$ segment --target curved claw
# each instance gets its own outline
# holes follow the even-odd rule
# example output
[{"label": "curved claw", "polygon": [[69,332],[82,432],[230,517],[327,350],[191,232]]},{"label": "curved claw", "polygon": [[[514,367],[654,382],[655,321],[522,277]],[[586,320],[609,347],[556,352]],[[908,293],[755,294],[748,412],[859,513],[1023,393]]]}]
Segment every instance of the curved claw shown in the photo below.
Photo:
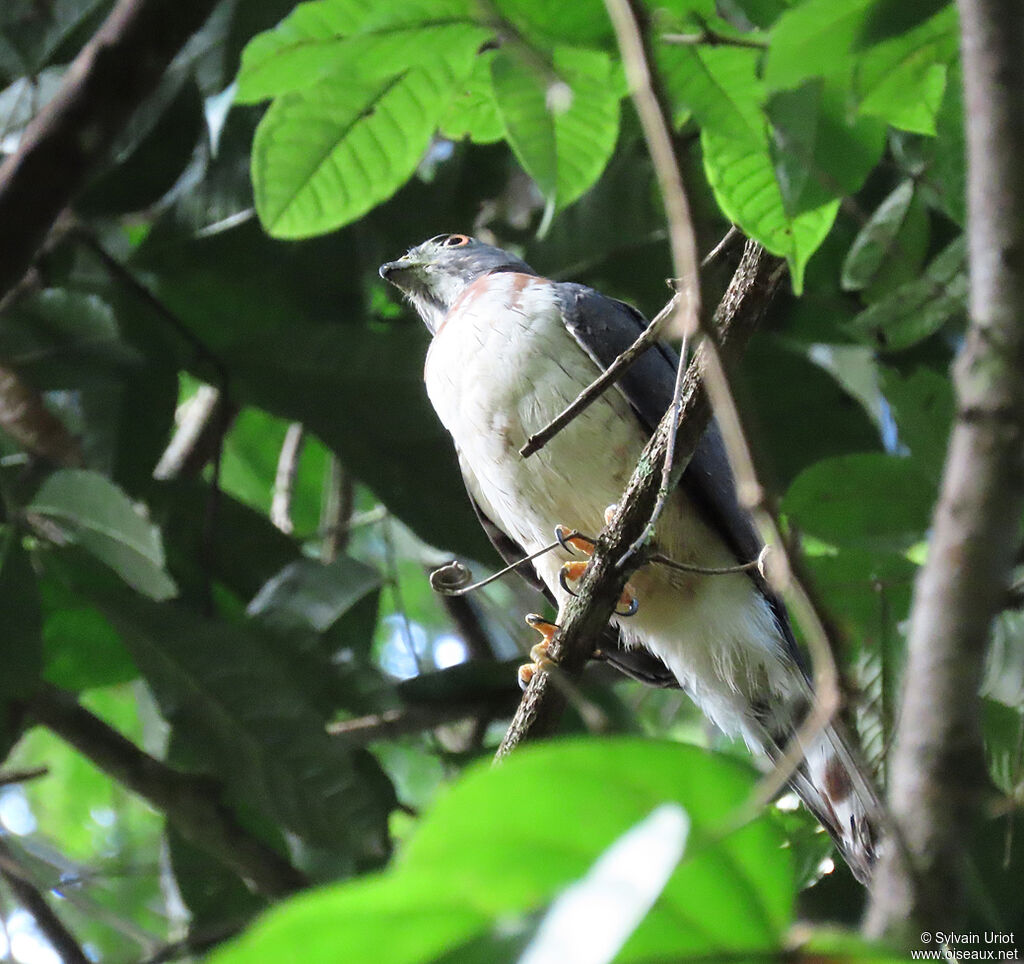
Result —
[{"label": "curved claw", "polygon": [[559,570],[558,579],[560,587],[570,596],[577,598],[579,594],[572,589],[568,584],[568,575],[566,570],[564,567]]},{"label": "curved claw", "polygon": [[623,618],[633,617],[637,612],[639,608],[639,601],[635,596],[630,598],[627,608],[625,611],[616,610],[616,615]]},{"label": "curved claw", "polygon": [[555,537],[560,546],[571,555],[576,555],[576,549],[572,544],[571,540],[580,533],[575,530],[570,530],[565,526],[561,525],[557,525],[554,531]]},{"label": "curved claw", "polygon": [[627,583],[622,594],[619,601],[619,605],[625,605],[626,609],[623,612],[616,608],[616,615],[622,618],[628,618],[634,616],[637,612],[639,608],[639,602],[636,594],[631,585]]}]

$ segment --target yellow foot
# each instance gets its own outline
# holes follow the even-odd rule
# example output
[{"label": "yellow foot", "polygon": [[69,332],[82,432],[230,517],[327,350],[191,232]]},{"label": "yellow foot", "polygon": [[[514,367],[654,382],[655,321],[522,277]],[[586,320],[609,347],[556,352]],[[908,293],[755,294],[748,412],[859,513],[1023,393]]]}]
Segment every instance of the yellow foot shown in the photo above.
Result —
[{"label": "yellow foot", "polygon": [[594,546],[593,540],[582,534],[563,525],[556,525],[555,530],[555,536],[559,543],[573,555],[578,550],[588,557],[592,554]]},{"label": "yellow foot", "polygon": [[[575,596],[578,594],[569,586],[569,582],[576,582],[581,578],[589,563],[582,561],[571,561],[564,563],[559,572],[559,583],[562,589],[570,595]],[[627,582],[617,604],[616,615],[623,617],[631,617],[638,611],[639,605],[634,588]]]},{"label": "yellow foot", "polygon": [[532,647],[530,651],[531,662],[520,666],[518,672],[518,678],[521,689],[526,689],[536,672],[542,670],[546,671],[551,669],[557,664],[546,654],[555,633],[559,629],[558,625],[534,613],[530,613],[525,616],[526,623],[538,631],[542,637],[541,641]]}]

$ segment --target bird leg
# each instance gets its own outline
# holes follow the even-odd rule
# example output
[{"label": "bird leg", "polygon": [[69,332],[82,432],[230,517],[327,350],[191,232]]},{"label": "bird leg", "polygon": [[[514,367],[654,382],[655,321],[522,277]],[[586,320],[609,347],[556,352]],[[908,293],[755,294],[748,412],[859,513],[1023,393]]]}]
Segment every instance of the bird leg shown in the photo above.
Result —
[{"label": "bird leg", "polygon": [[[594,540],[560,524],[555,530],[556,539],[564,548],[573,553],[578,550],[588,557],[592,554],[595,544]],[[589,564],[589,559],[566,562],[560,569],[558,578],[561,588],[569,595],[574,596],[578,595],[567,583],[579,581]],[[619,600],[615,612],[621,617],[631,617],[637,612],[639,605],[633,586],[627,583]],[[605,513],[606,522],[615,511],[615,506],[609,506]]]},{"label": "bird leg", "polygon": [[559,626],[535,613],[530,613],[525,616],[526,623],[539,632],[542,638],[540,642],[534,645],[530,651],[531,662],[520,666],[518,672],[518,678],[521,689],[525,690],[536,672],[540,670],[549,671],[557,664],[546,653]]}]

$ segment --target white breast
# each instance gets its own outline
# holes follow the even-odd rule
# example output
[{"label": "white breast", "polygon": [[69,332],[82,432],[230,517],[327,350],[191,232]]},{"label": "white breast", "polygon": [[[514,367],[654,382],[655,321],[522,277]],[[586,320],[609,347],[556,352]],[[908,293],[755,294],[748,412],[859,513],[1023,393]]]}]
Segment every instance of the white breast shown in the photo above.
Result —
[{"label": "white breast", "polygon": [[[564,326],[555,288],[549,280],[516,273],[502,273],[479,280],[464,291],[434,338],[425,363],[427,394],[458,448],[470,490],[487,515],[529,552],[551,542],[557,523],[595,534],[602,528],[604,508],[619,499],[645,443],[644,431],[619,391],[608,391],[535,455],[525,461],[518,453],[529,435],[541,428],[599,374],[597,368]],[[646,646],[665,661],[706,712],[725,731],[750,737],[743,723],[752,693],[792,694],[799,684],[787,660],[769,607],[746,576],[695,577],[648,565],[632,578],[641,605],[636,616],[622,624],[630,640]],[[722,541],[704,523],[680,492],[667,505],[657,537],[663,550],[675,558],[705,565],[728,566],[736,561]],[[537,570],[560,603],[565,597],[556,578],[565,556],[554,552],[537,560]]]}]

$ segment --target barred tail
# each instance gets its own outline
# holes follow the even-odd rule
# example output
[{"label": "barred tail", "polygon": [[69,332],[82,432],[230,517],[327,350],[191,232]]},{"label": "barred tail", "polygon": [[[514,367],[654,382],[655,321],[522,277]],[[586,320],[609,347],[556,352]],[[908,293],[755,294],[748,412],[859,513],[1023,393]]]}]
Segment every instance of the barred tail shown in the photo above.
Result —
[{"label": "barred tail", "polygon": [[877,853],[881,805],[872,783],[851,749],[851,743],[837,724],[828,726],[815,736],[805,750],[803,762],[791,781],[791,786],[832,837],[839,851],[857,879],[865,885],[869,882]]}]

